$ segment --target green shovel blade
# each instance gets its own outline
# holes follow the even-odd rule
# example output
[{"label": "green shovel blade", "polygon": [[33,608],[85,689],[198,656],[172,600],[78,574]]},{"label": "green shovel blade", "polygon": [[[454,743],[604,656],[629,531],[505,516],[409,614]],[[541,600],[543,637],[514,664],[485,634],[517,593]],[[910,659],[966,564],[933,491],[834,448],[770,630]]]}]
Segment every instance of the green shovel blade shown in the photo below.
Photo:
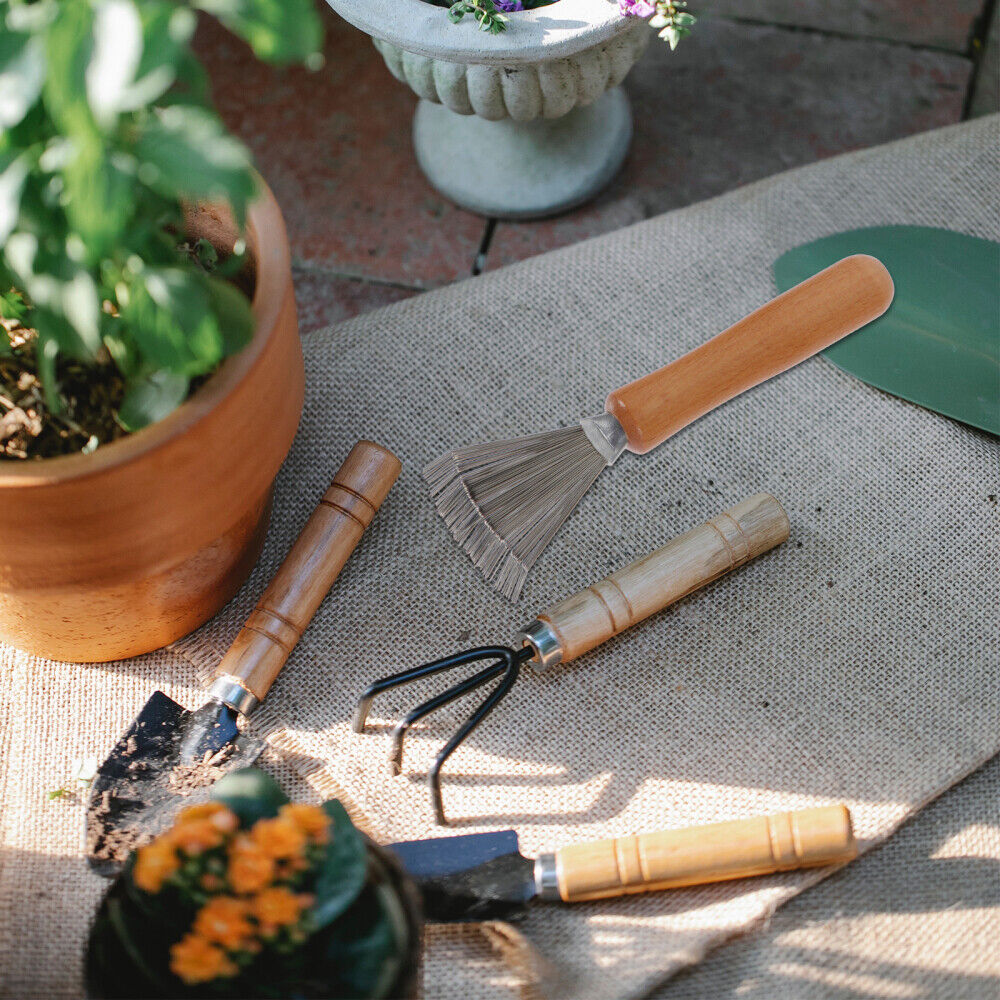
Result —
[{"label": "green shovel blade", "polygon": [[980,429],[1000,435],[1000,243],[937,228],[910,226],[883,226],[842,232],[792,249],[776,260],[773,271],[779,291],[784,291],[848,254],[869,253],[884,262],[896,284],[894,301],[886,314],[822,353],[837,366],[870,385]]}]

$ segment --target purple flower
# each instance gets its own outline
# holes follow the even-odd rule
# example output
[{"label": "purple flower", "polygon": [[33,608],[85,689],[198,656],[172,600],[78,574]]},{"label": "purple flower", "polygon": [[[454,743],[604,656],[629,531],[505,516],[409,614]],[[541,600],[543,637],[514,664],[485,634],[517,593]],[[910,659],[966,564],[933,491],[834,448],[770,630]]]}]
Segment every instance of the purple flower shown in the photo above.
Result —
[{"label": "purple flower", "polygon": [[523,0],[494,0],[494,5],[497,10],[504,12],[515,12],[524,10]]},{"label": "purple flower", "polygon": [[635,17],[646,18],[653,16],[656,12],[655,6],[647,0],[618,0],[619,9],[622,15]]}]

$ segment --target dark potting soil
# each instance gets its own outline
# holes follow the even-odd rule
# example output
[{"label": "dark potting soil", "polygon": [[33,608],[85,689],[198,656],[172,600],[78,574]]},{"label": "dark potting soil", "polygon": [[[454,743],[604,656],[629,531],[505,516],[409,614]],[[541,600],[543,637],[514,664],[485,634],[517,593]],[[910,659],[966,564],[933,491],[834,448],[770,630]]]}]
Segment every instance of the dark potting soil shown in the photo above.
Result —
[{"label": "dark potting soil", "polygon": [[[35,331],[17,319],[0,317],[0,337],[10,342],[9,354],[0,348],[0,460],[42,459],[78,453],[87,453],[130,433],[116,418],[124,397],[125,383],[117,367],[104,349],[96,362],[82,362],[60,353],[56,362],[56,379],[61,411],[55,414],[47,403],[37,364]],[[219,265],[219,256],[203,240],[193,244],[182,242],[177,251],[198,266],[213,272]],[[239,271],[227,277],[250,301],[254,297],[255,281],[252,267],[245,263]],[[210,377],[211,373],[190,380],[189,395],[193,393]]]},{"label": "dark potting soil", "polygon": [[0,353],[0,459],[44,458],[79,452],[88,452],[127,433],[114,417],[124,396],[124,381],[109,357],[100,364],[85,364],[68,357],[59,357],[56,367],[63,412],[53,413],[48,406],[38,372],[35,332],[12,319],[0,319],[3,331],[12,346],[9,354]]}]

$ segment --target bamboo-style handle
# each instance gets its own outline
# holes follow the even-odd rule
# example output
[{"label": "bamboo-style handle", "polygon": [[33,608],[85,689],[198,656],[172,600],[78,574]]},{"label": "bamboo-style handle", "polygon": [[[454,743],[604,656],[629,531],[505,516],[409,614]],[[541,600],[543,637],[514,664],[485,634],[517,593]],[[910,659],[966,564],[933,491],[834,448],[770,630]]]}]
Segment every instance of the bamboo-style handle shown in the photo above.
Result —
[{"label": "bamboo-style handle", "polygon": [[679,830],[672,830],[568,846],[550,855],[538,858],[539,868],[553,867],[558,897],[567,903],[679,887],[845,862],[858,854],[848,808],[840,805],[800,810]]},{"label": "bamboo-style handle", "polygon": [[[369,441],[360,441],[351,451],[247,621],[219,665],[211,692],[240,711],[249,711],[265,696],[326,594],[341,571],[401,471],[400,461],[391,452]],[[237,688],[231,698],[222,695],[228,684]],[[241,691],[252,696],[239,705]]]},{"label": "bamboo-style handle", "polygon": [[625,432],[630,452],[645,453],[694,420],[746,390],[795,365],[877,318],[891,305],[894,284],[885,266],[873,256],[857,255],[847,257],[782,294],[704,344],[662,368],[608,394],[605,409],[616,417]]},{"label": "bamboo-style handle", "polygon": [[532,666],[542,670],[574,659],[672,603],[788,539],[790,521],[776,498],[762,492],[740,503],[595,584],[572,595],[543,612],[521,632],[522,640],[535,648]]}]

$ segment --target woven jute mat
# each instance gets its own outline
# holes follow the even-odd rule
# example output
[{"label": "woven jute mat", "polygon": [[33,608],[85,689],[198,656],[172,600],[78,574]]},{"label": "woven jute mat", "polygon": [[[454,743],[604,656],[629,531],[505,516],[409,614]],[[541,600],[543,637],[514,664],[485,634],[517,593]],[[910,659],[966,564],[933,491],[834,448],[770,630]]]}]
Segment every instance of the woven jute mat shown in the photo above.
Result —
[{"label": "woven jute mat", "polygon": [[[349,725],[354,698],[372,678],[474,644],[507,640],[534,612],[761,489],[777,495],[789,513],[793,534],[785,545],[558,673],[523,677],[509,697],[448,764],[444,796],[458,833],[515,826],[529,855],[575,841],[840,801],[849,804],[865,847],[883,841],[902,821],[1000,750],[996,570],[1000,549],[1000,447],[995,439],[874,390],[816,358],[706,416],[647,457],[626,456],[599,480],[540,561],[517,607],[490,593],[434,512],[418,470],[448,446],[546,429],[598,410],[607,391],[695,346],[774,295],[770,264],[789,247],[845,228],[892,223],[935,225],[1000,238],[996,117],[804,168],[591,241],[369,314],[306,339],[307,403],[300,434],[278,482],[274,521],[261,562],[241,594],[214,621],[167,653],[120,664],[75,667],[3,651],[3,866],[0,872],[0,964],[6,996],[76,995],[84,935],[101,886],[81,859],[82,810],[44,793],[67,778],[71,757],[103,754],[156,685],[190,706],[202,696],[198,680],[217,663],[350,446],[370,436],[400,454],[404,473],[271,694],[257,722],[281,754],[273,763],[315,795],[340,795],[366,830],[383,841],[437,835],[422,780],[429,762],[469,706],[444,709],[410,737],[405,776],[392,777],[385,765],[389,723],[432,685],[377,701],[370,733],[355,735]],[[537,906],[521,927],[435,929],[428,935],[427,996],[494,997],[504,988],[585,998],[635,997],[753,925],[825,873],[808,872],[572,907]]]},{"label": "woven jute mat", "polygon": [[766,926],[733,942],[652,993],[649,1000],[858,1000],[871,996],[917,1000],[994,1000],[1000,993],[1000,771],[1000,756],[994,759],[912,818],[887,842],[778,910]]}]

